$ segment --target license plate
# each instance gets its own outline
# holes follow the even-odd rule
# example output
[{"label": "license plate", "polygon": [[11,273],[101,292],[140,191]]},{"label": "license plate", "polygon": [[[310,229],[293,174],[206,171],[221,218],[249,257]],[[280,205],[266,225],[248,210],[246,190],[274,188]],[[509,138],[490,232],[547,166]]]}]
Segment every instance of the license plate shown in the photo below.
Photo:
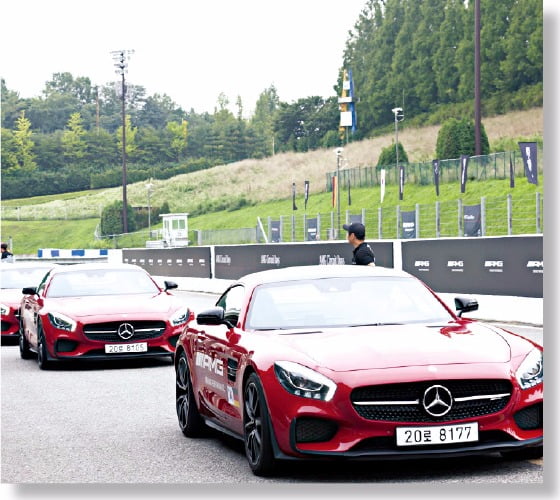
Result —
[{"label": "license plate", "polygon": [[147,342],[140,342],[142,343],[122,344],[105,344],[105,352],[110,354],[113,353],[122,353],[143,352],[147,352],[148,348],[147,346]]},{"label": "license plate", "polygon": [[472,423],[451,425],[439,426],[413,427],[400,427],[396,429],[396,436],[397,446],[437,445],[478,441],[478,423]]}]

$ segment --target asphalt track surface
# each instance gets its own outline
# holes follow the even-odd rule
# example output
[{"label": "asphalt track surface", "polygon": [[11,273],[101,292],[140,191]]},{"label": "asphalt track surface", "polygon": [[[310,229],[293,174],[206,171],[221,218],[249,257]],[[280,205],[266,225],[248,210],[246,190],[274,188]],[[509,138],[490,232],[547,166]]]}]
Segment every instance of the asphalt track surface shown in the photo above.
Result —
[{"label": "asphalt track surface", "polygon": [[[495,497],[501,492],[513,491],[521,485],[532,485],[535,493],[544,488],[543,459],[526,461],[505,460],[498,455],[428,461],[384,462],[286,463],[273,478],[258,478],[251,473],[245,459],[241,443],[216,434],[200,439],[186,439],[179,429],[175,412],[173,367],[169,359],[102,363],[71,363],[46,372],[39,370],[34,360],[21,360],[17,345],[3,344],[1,349],[2,397],[1,405],[2,455],[2,490],[19,498],[51,497],[104,494],[145,498],[168,496],[222,495],[250,497],[298,495],[319,492],[321,497],[347,498],[352,493],[380,491],[396,495],[412,491],[418,496],[442,491],[459,496],[476,486]],[[215,295],[180,292],[197,309],[211,306],[216,299]],[[542,343],[542,329],[512,325],[511,329]],[[180,486],[190,484],[188,491]]]}]

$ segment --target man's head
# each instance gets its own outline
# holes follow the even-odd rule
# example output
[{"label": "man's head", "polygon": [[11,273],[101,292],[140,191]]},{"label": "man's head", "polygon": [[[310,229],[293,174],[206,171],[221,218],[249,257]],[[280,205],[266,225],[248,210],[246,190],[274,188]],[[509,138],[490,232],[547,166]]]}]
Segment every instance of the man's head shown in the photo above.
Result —
[{"label": "man's head", "polygon": [[1,244],[1,248],[2,252],[7,251],[7,244],[2,242]]},{"label": "man's head", "polygon": [[362,241],[365,239],[365,227],[362,223],[354,222],[350,224],[344,224],[343,227],[348,233],[348,236],[354,235],[355,239]]}]

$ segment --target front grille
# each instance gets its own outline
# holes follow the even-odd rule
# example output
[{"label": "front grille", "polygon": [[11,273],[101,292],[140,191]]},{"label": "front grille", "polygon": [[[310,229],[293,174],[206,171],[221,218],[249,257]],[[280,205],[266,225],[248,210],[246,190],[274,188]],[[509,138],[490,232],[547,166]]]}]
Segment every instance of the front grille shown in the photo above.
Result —
[{"label": "front grille", "polygon": [[514,415],[514,419],[516,423],[521,429],[526,430],[532,430],[539,429],[543,427],[543,405],[544,404],[540,403],[523,409],[518,412]]},{"label": "front grille", "polygon": [[[110,322],[84,325],[83,331],[85,336],[91,340],[110,342],[126,342],[151,339],[162,336],[165,331],[166,325],[165,321],[121,321],[119,322]],[[117,334],[118,328],[124,323],[129,323],[134,329],[134,335],[128,339],[123,339]]]},{"label": "front grille", "polygon": [[296,419],[295,424],[295,440],[299,443],[322,442],[329,441],[335,434],[337,430],[337,424],[328,420],[310,417],[301,417]]},{"label": "front grille", "polygon": [[[354,408],[361,417],[371,420],[402,422],[439,422],[466,419],[491,414],[502,410],[507,404],[510,398],[512,389],[511,383],[507,380],[446,380],[442,381],[431,381],[361,387],[351,391],[351,401]],[[442,417],[435,417],[427,413],[424,409],[422,403],[424,393],[430,386],[441,385],[449,390],[453,399],[452,409]]]}]

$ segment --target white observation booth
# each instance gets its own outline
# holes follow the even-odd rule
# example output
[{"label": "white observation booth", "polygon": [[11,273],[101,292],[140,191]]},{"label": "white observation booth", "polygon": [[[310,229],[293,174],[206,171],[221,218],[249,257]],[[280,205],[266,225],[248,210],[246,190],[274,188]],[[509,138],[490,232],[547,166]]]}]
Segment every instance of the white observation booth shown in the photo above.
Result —
[{"label": "white observation booth", "polygon": [[188,213],[173,213],[169,214],[161,214],[160,216],[163,220],[163,235],[164,245],[167,247],[184,246],[188,246],[189,242],[188,237]]}]

